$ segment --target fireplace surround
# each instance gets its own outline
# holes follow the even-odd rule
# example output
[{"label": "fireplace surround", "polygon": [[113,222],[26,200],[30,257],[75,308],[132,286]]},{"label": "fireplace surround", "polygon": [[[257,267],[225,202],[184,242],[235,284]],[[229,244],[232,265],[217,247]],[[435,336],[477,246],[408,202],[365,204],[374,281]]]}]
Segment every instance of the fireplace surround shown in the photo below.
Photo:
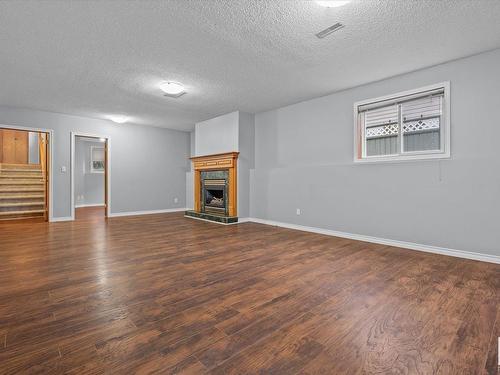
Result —
[{"label": "fireplace surround", "polygon": [[194,209],[185,212],[186,216],[204,219],[222,223],[233,223],[238,221],[237,212],[237,164],[238,152],[231,152],[229,153],[192,157],[194,173]]}]

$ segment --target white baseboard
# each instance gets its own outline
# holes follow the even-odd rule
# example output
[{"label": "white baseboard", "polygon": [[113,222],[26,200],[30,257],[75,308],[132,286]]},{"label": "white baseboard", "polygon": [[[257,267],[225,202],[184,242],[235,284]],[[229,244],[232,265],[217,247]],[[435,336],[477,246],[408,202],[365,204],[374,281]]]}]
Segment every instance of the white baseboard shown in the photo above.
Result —
[{"label": "white baseboard", "polygon": [[74,219],[70,216],[68,217],[54,217],[50,218],[49,222],[58,222],[71,221]]},{"label": "white baseboard", "polygon": [[123,212],[111,213],[107,216],[112,217],[135,216],[140,215],[158,214],[163,213],[181,212],[186,211],[186,208],[170,208],[172,209],[151,210],[140,211],[130,212]]},{"label": "white baseboard", "polygon": [[75,208],[79,208],[92,207],[104,207],[106,206],[102,203],[98,203],[100,204],[89,204],[75,205]]},{"label": "white baseboard", "polygon": [[325,229],[305,226],[255,218],[248,218],[248,221],[268,225],[303,231],[338,237],[380,244],[397,247],[420,251],[444,255],[468,259],[493,263],[500,264],[500,256],[464,251],[414,243],[375,237],[349,233]]}]

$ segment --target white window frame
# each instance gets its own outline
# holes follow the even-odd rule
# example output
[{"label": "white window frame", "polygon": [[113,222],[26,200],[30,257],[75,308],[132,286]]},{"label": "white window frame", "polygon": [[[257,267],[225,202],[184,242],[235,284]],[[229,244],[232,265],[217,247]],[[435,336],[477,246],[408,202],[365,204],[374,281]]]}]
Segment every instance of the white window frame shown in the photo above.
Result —
[{"label": "white window frame", "polygon": [[[93,173],[104,173],[105,171],[105,166],[103,170],[94,169],[94,156],[93,158],[94,149],[98,149],[103,151],[103,155],[105,153],[104,146],[103,147],[99,146],[91,146],[90,149],[90,172]],[[105,164],[105,160],[102,162]]]},{"label": "white window frame", "polygon": [[[451,141],[450,132],[450,81],[444,82],[402,92],[366,100],[361,101],[354,103],[354,150],[353,154],[355,163],[367,163],[390,162],[433,159],[446,159],[451,157],[450,146]],[[441,122],[440,121],[441,135],[440,139],[441,145],[440,150],[432,150],[416,151],[403,154],[399,153],[394,155],[374,156],[363,156],[359,157],[358,148],[362,147],[363,137],[360,133],[361,127],[359,123],[359,107],[384,101],[396,100],[401,97],[413,95],[417,95],[424,92],[439,89],[444,89]],[[401,127],[401,117],[399,120]]]}]

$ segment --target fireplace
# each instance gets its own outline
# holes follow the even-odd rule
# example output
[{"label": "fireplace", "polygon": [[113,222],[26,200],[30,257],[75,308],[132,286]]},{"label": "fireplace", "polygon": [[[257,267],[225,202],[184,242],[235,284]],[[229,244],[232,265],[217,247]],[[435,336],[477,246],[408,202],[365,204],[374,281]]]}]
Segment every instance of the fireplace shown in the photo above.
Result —
[{"label": "fireplace", "polygon": [[194,176],[194,205],[193,210],[186,211],[185,216],[214,221],[221,223],[233,223],[238,221],[237,212],[237,164],[238,152],[230,152],[228,153],[192,157]]},{"label": "fireplace", "polygon": [[205,185],[204,190],[204,201],[205,211],[212,209],[217,210],[225,211],[226,204],[225,187],[219,186],[209,186]]},{"label": "fireplace", "polygon": [[228,176],[228,171],[202,171],[201,174],[201,212],[226,216],[228,215],[227,194],[228,186],[227,188]]}]

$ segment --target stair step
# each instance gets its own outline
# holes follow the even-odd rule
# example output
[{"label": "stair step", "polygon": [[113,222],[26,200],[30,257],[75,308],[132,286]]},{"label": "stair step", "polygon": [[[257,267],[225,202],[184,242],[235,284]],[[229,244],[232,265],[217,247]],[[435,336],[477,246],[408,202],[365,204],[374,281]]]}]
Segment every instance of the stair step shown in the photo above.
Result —
[{"label": "stair step", "polygon": [[30,170],[34,169],[37,170],[41,170],[41,168],[40,164],[16,164],[0,163],[0,169],[3,170],[10,170],[14,169],[23,170]]},{"label": "stair step", "polygon": [[10,173],[0,172],[0,178],[11,179],[43,179],[43,177],[42,173]]},{"label": "stair step", "polygon": [[16,220],[21,219],[43,218],[45,212],[42,210],[38,210],[34,211],[28,211],[8,212],[0,213],[0,221]]},{"label": "stair step", "polygon": [[43,169],[39,168],[2,168],[0,165],[0,172],[3,173],[41,173]]},{"label": "stair step", "polygon": [[11,211],[6,211],[0,212],[0,217],[3,216],[13,216],[15,215],[20,216],[27,215],[42,214],[46,211],[43,209],[39,209],[35,210],[31,210]]},{"label": "stair step", "polygon": [[41,199],[45,198],[45,194],[38,194],[19,192],[9,192],[5,193],[1,191],[0,192],[0,201],[2,200],[15,199],[36,199],[40,198]]},{"label": "stair step", "polygon": [[0,185],[0,194],[3,193],[13,193],[34,192],[44,192],[45,185],[26,185],[22,186],[8,185]]},{"label": "stair step", "polygon": [[46,182],[42,179],[8,179],[0,178],[0,185],[42,185]]},{"label": "stair step", "polygon": [[1,208],[10,207],[16,207],[37,206],[44,205],[44,203],[43,201],[39,202],[41,201],[37,202],[0,202],[0,210]]}]

